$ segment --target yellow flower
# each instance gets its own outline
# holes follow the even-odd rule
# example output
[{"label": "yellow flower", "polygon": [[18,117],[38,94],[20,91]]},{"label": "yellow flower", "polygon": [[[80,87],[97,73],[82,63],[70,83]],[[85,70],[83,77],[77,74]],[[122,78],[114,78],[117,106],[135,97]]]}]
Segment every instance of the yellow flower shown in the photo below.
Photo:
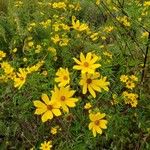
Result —
[{"label": "yellow flower", "polygon": [[2,60],[5,56],[6,58],[6,53],[4,53],[4,52],[0,50],[0,60]]},{"label": "yellow flower", "polygon": [[74,60],[78,65],[74,65],[73,69],[81,70],[81,73],[90,73],[92,74],[96,71],[94,70],[102,65],[98,64],[93,64],[100,58],[96,55],[92,55],[92,53],[90,52],[88,53],[87,53],[86,57],[82,54],[84,53],[80,53],[80,61],[75,58],[73,58]]},{"label": "yellow flower", "polygon": [[96,138],[96,133],[102,134],[102,129],[106,129],[108,127],[106,126],[108,122],[107,121],[107,120],[102,119],[105,117],[105,113],[101,113],[99,112],[97,113],[91,113],[90,112],[89,117],[91,121],[89,125],[89,130],[92,130],[94,138],[95,136]]},{"label": "yellow flower", "polygon": [[55,135],[56,133],[57,135],[57,131],[62,129],[57,125],[57,126],[51,128],[51,132],[50,130],[51,134]]},{"label": "yellow flower", "polygon": [[126,75],[121,75],[120,80],[120,81],[125,82],[127,82],[128,78],[128,76]]},{"label": "yellow flower", "polygon": [[100,0],[96,0],[96,5],[99,5],[100,4]]},{"label": "yellow flower", "polygon": [[52,101],[56,101],[59,102],[63,110],[68,113],[69,111],[68,107],[75,107],[76,105],[75,103],[79,100],[76,98],[71,97],[73,96],[75,92],[74,90],[70,90],[69,86],[65,87],[60,87],[60,89],[58,89],[55,85],[54,91],[52,91],[52,95],[51,99]]},{"label": "yellow flower", "polygon": [[133,89],[135,87],[135,83],[129,80],[126,82],[126,87],[129,89]]},{"label": "yellow flower", "polygon": [[84,109],[90,109],[92,107],[91,103],[86,103],[84,107]]},{"label": "yellow flower", "polygon": [[46,94],[42,94],[41,99],[42,97],[43,102],[42,102],[38,100],[36,100],[33,102],[35,107],[37,107],[36,112],[35,110],[35,114],[40,115],[42,115],[42,122],[45,122],[50,119],[51,120],[55,114],[55,116],[59,116],[61,115],[61,111],[59,110],[60,106],[60,104],[58,102],[54,101],[50,101],[48,96]]},{"label": "yellow flower", "polygon": [[133,81],[138,81],[138,79],[135,75],[132,75],[128,77]]},{"label": "yellow flower", "polygon": [[51,37],[51,39],[55,44],[59,42],[61,40],[58,34],[57,34],[53,37]]},{"label": "yellow flower", "polygon": [[101,77],[100,79],[96,79],[100,76],[100,74],[96,72],[95,74],[82,74],[82,77],[80,81],[80,85],[83,86],[82,93],[85,94],[87,93],[87,89],[89,91],[91,95],[95,98],[96,96],[95,91],[101,92],[102,90],[103,89],[107,91],[109,90],[108,85],[111,83],[107,82],[106,81],[106,77]]},{"label": "yellow flower", "polygon": [[27,73],[24,68],[19,68],[19,72],[17,72],[17,75],[14,79],[14,87],[17,87],[19,89],[22,87],[26,80],[27,74]]},{"label": "yellow flower", "polygon": [[146,1],[145,3],[144,1],[144,6],[150,6],[150,1]]},{"label": "yellow flower", "polygon": [[47,141],[49,142],[43,141],[45,142],[41,143],[40,150],[51,150],[52,146],[52,141]]},{"label": "yellow flower", "polygon": [[137,99],[138,97],[138,95],[133,93],[128,93],[126,90],[124,93],[123,91],[123,95],[122,93],[125,103],[126,104],[131,104],[132,107],[136,107],[138,103]]},{"label": "yellow flower", "polygon": [[55,82],[59,82],[58,86],[61,87],[66,85],[69,84],[70,80],[68,68],[64,69],[60,67],[56,73],[57,78],[56,76],[55,81]]},{"label": "yellow flower", "polygon": [[83,23],[80,23],[80,21],[78,19],[75,23],[76,17],[74,16],[72,16],[72,28],[78,31],[81,31],[88,30],[88,28],[89,28],[87,24]]},{"label": "yellow flower", "polygon": [[17,51],[17,48],[15,48],[11,51],[14,53],[18,52]]}]

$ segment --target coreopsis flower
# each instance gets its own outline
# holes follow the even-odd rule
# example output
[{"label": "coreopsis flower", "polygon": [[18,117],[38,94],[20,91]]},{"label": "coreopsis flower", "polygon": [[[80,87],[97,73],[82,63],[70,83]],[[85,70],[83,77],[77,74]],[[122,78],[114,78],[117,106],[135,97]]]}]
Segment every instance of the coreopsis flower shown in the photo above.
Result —
[{"label": "coreopsis flower", "polygon": [[96,79],[100,77],[100,75],[97,71],[95,74],[87,74],[89,73],[85,74],[82,74],[81,80],[80,81],[80,85],[83,86],[82,93],[85,94],[87,93],[88,90],[92,96],[95,98],[96,96],[95,90],[96,91],[101,92],[102,90],[103,89],[107,91],[109,90],[108,86],[110,83],[106,81],[106,77],[102,77],[102,75],[100,79]]},{"label": "coreopsis flower", "polygon": [[131,76],[128,77],[133,81],[136,81],[137,83],[138,79],[135,75],[131,75]]},{"label": "coreopsis flower", "polygon": [[72,16],[72,28],[78,31],[83,31],[88,30],[89,27],[88,26],[86,23],[80,23],[80,21],[78,19],[75,23],[76,17],[74,16]]},{"label": "coreopsis flower", "polygon": [[126,75],[121,75],[120,80],[120,81],[125,82],[127,82],[128,78],[128,76]]},{"label": "coreopsis flower", "polygon": [[[15,75],[14,68],[8,62],[2,62],[0,65],[1,65],[1,67],[4,71],[5,75],[3,76],[5,79],[6,82],[8,79],[12,79],[13,80],[15,78],[16,74]],[[5,76],[5,77],[4,76]]]},{"label": "coreopsis flower", "polygon": [[64,111],[68,113],[69,111],[68,107],[72,107],[71,108],[76,106],[76,105],[75,103],[79,100],[76,98],[71,97],[73,96],[75,92],[74,90],[70,90],[69,86],[65,87],[60,87],[60,89],[55,86],[54,91],[52,91],[52,95],[51,99],[52,101],[56,101],[59,102],[63,110]]},{"label": "coreopsis flower", "polygon": [[84,109],[88,110],[89,109],[92,107],[91,102],[90,104],[89,102],[85,104]]},{"label": "coreopsis flower", "polygon": [[126,82],[126,87],[129,89],[133,89],[135,87],[135,83],[129,80]]},{"label": "coreopsis flower", "polygon": [[82,54],[84,53],[80,53],[80,62],[78,59],[74,58],[73,57],[74,61],[79,65],[74,65],[73,69],[81,70],[81,73],[90,73],[92,74],[96,71],[94,70],[102,65],[98,64],[95,64],[96,60],[97,62],[99,58],[97,55],[92,55],[92,53],[90,52],[88,53],[87,53],[86,57]]},{"label": "coreopsis flower", "polygon": [[68,84],[69,84],[70,80],[68,68],[64,69],[63,69],[61,66],[56,73],[57,78],[56,76],[55,81],[55,82],[59,82],[58,86],[60,87],[65,86]]},{"label": "coreopsis flower", "polygon": [[51,150],[52,146],[52,141],[47,141],[49,142],[43,141],[45,142],[41,143],[40,150]]},{"label": "coreopsis flower", "polygon": [[102,134],[102,129],[106,129],[108,127],[106,126],[108,122],[106,121],[108,120],[102,119],[106,116],[105,113],[101,113],[99,112],[97,113],[91,113],[90,112],[89,117],[91,121],[89,125],[89,130],[92,130],[93,134],[93,135],[95,138],[97,133]]},{"label": "coreopsis flower", "polygon": [[138,103],[137,99],[138,97],[138,95],[134,93],[129,93],[126,91],[124,91],[122,95],[123,95],[124,100],[125,104],[129,104],[133,107],[136,107]]},{"label": "coreopsis flower", "polygon": [[58,125],[56,126],[51,128],[50,133],[54,135],[57,134],[58,130],[60,131],[61,129]]},{"label": "coreopsis flower", "polygon": [[35,107],[37,107],[36,112],[35,110],[35,114],[40,115],[42,115],[42,122],[45,122],[50,119],[51,120],[55,114],[55,116],[60,116],[61,114],[61,112],[59,108],[60,108],[60,104],[58,102],[49,100],[49,98],[46,94],[42,94],[41,99],[42,97],[43,102],[39,101],[41,100],[36,100],[33,102]]},{"label": "coreopsis flower", "polygon": [[5,56],[6,58],[6,53],[4,53],[4,52],[0,50],[0,62]]},{"label": "coreopsis flower", "polygon": [[27,73],[25,70],[25,68],[19,68],[19,72],[16,73],[17,76],[14,78],[14,87],[18,88],[19,89],[23,86],[26,81]]}]

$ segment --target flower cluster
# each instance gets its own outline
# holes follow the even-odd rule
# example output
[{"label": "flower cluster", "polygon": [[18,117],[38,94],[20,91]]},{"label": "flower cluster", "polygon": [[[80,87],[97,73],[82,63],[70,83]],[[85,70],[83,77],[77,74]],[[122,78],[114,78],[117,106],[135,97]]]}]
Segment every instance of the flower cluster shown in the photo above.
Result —
[{"label": "flower cluster", "polygon": [[110,84],[107,80],[106,82],[107,77],[102,77],[99,72],[95,72],[97,71],[95,70],[101,66],[99,63],[95,63],[98,61],[99,57],[96,55],[89,52],[88,54],[87,52],[86,58],[83,54],[82,52],[80,55],[80,62],[78,59],[74,58],[73,58],[77,65],[74,65],[73,69],[80,70],[81,70],[81,77],[80,84],[83,88],[82,89],[82,93],[85,94],[89,91],[91,95],[95,98],[96,96],[95,91],[101,92],[102,90],[103,89],[107,91],[109,90],[108,85]]},{"label": "flower cluster", "polygon": [[136,107],[138,103],[137,99],[138,97],[138,95],[132,92],[131,91],[132,90],[134,89],[136,85],[135,82],[139,81],[138,80],[138,78],[134,75],[129,75],[131,76],[127,75],[121,75],[120,77],[120,81],[124,83],[125,83],[126,88],[129,90],[131,90],[129,91],[131,92],[126,91],[125,90],[122,94],[125,104],[129,104],[133,107]]}]

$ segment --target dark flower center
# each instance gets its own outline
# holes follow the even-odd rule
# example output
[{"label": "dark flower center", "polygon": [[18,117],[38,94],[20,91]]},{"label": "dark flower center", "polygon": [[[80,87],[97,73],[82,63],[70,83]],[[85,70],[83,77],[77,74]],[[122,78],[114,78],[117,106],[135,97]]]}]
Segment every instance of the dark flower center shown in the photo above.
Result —
[{"label": "dark flower center", "polygon": [[61,96],[60,100],[61,98],[61,101],[65,101],[66,97],[65,96]]},{"label": "dark flower center", "polygon": [[100,120],[97,120],[93,123],[96,123],[94,124],[98,126],[100,122],[98,121]]},{"label": "dark flower center", "polygon": [[89,63],[88,62],[84,62],[84,66],[87,67],[89,66]]},{"label": "dark flower center", "polygon": [[92,83],[92,79],[89,78],[86,80],[87,84],[88,84]]},{"label": "dark flower center", "polygon": [[66,76],[63,77],[64,80],[68,80],[68,77]]},{"label": "dark flower center", "polygon": [[51,105],[47,105],[47,109],[50,110],[54,109],[53,108],[53,106]]}]

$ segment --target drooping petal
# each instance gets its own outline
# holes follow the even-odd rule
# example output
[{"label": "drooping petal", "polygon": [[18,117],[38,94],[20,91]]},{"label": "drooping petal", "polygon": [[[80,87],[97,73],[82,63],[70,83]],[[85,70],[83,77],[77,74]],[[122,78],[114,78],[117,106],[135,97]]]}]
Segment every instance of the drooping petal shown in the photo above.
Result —
[{"label": "drooping petal", "polygon": [[82,93],[85,94],[87,93],[87,89],[88,85],[86,82],[83,86],[83,88]]},{"label": "drooping petal", "polygon": [[60,116],[61,115],[61,111],[58,109],[52,109],[52,113],[53,112],[55,116]]},{"label": "drooping petal", "polygon": [[88,85],[88,89],[91,95],[92,95],[95,99],[96,95],[94,91],[90,85]]},{"label": "drooping petal", "polygon": [[93,122],[90,122],[89,127],[88,125],[89,129],[90,131],[93,127]]},{"label": "drooping petal", "polygon": [[41,120],[42,118],[42,122],[46,122],[48,119],[52,119],[53,117],[53,115],[51,111],[48,111],[43,114]]},{"label": "drooping petal", "polygon": [[47,111],[47,109],[45,108],[39,108],[38,110],[37,108],[34,114],[40,115]]}]

